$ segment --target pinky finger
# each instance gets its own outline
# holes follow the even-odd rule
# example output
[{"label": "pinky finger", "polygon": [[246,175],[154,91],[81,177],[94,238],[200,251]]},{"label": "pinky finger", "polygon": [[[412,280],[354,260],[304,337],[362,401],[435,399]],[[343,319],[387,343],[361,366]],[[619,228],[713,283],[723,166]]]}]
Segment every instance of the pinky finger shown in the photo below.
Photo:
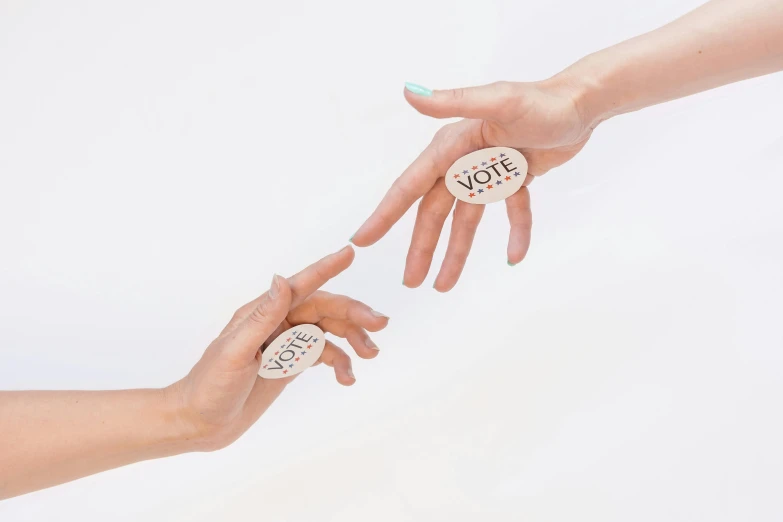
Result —
[{"label": "pinky finger", "polygon": [[510,224],[510,232],[507,252],[508,260],[508,264],[512,266],[517,264],[523,260],[526,255],[530,245],[531,240],[532,216],[529,189],[523,186],[519,191],[506,199],[507,211]]},{"label": "pinky finger", "polygon": [[350,358],[345,351],[340,348],[330,341],[326,341],[326,345],[319,361],[334,369],[336,380],[341,384],[345,386],[350,386],[354,384],[356,380],[352,371],[352,363]]}]

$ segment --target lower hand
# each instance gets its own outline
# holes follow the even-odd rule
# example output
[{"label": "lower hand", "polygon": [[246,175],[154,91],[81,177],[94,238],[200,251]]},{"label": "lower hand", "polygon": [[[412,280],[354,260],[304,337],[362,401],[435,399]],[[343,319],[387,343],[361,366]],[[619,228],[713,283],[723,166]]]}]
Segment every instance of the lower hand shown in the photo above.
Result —
[{"label": "lower hand", "polygon": [[[275,276],[269,291],[238,309],[226,327],[207,349],[201,359],[186,377],[169,388],[169,394],[176,402],[182,427],[199,450],[206,451],[224,447],[238,438],[259,418],[295,377],[267,380],[258,377],[261,349],[282,332],[295,325],[306,323],[318,325],[324,331],[346,339],[360,357],[371,360],[379,353],[366,331],[378,331],[386,327],[389,319],[362,303],[345,296],[318,291],[321,286],[351,265],[355,254],[350,246],[324,258],[290,278]],[[355,382],[350,357],[339,347],[328,340],[319,361],[333,368],[338,383],[349,386]]]}]

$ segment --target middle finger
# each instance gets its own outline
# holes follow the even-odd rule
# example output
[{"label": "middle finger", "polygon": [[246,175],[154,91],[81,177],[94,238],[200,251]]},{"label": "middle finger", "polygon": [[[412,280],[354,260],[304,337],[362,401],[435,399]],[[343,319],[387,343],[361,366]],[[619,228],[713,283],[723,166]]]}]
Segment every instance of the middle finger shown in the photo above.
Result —
[{"label": "middle finger", "polygon": [[403,280],[403,285],[413,288],[418,287],[424,280],[430,268],[433,256],[445,221],[454,203],[455,198],[447,189],[443,178],[439,178],[433,187],[422,199],[419,207],[410,246],[407,257]]}]

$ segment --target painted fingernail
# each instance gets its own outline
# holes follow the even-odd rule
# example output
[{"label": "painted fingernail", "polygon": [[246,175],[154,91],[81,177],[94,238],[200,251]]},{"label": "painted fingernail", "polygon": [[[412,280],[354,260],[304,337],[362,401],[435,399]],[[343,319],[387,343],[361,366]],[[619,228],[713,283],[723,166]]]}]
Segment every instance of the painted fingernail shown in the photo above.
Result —
[{"label": "painted fingernail", "polygon": [[432,90],[426,87],[410,82],[405,82],[405,88],[409,91],[415,94],[423,96],[430,96],[434,93]]},{"label": "painted fingernail", "polygon": [[268,294],[269,298],[273,300],[276,299],[279,294],[280,285],[279,281],[279,277],[276,273],[272,278],[272,282]]},{"label": "painted fingernail", "polygon": [[516,266],[517,263],[513,263],[509,260],[507,260],[508,267],[509,266]]},{"label": "painted fingernail", "polygon": [[375,310],[371,310],[371,314],[376,317],[379,317],[388,319],[390,318],[386,315],[382,313]]},{"label": "painted fingernail", "polygon": [[353,243],[353,240],[355,236],[355,234],[353,235],[349,238],[349,242],[352,243]]},{"label": "painted fingernail", "polygon": [[346,373],[351,379],[355,381],[356,379],[351,368],[349,368]]},{"label": "painted fingernail", "polygon": [[368,337],[365,340],[365,345],[369,348],[376,351],[379,351],[379,349],[375,343]]}]

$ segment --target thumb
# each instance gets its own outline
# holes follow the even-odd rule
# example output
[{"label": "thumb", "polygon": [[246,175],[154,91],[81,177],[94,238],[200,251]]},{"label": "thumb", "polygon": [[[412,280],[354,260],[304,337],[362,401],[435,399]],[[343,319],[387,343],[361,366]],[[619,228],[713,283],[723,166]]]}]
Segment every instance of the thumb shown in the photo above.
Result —
[{"label": "thumb", "polygon": [[269,291],[261,297],[253,309],[234,329],[229,335],[224,349],[226,354],[243,361],[253,359],[264,343],[284,320],[290,309],[292,298],[292,293],[287,280],[280,276],[274,275]]},{"label": "thumb", "polygon": [[406,83],[404,95],[409,104],[422,114],[437,118],[443,118],[460,117],[474,119],[494,119],[503,112],[503,109],[508,107],[508,102],[514,98],[514,84],[510,82],[496,82],[488,85],[444,90],[433,90],[411,83]]}]

